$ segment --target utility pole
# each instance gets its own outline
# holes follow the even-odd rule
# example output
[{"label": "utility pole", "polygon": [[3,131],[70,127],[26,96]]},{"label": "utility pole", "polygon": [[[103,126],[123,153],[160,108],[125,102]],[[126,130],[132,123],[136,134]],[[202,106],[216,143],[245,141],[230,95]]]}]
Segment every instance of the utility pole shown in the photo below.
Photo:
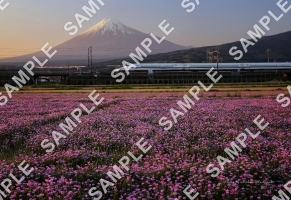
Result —
[{"label": "utility pole", "polygon": [[66,82],[69,83],[70,75],[70,71],[69,60],[68,63],[68,76]]},{"label": "utility pole", "polygon": [[218,49],[217,54],[217,58],[216,56],[217,64],[217,71],[218,73],[218,69],[219,59],[219,55],[220,53]]},{"label": "utility pole", "polygon": [[216,54],[217,68],[217,72],[218,70],[219,66],[218,68],[220,58],[220,54],[219,47],[218,45],[216,48],[216,52],[215,50]]},{"label": "utility pole", "polygon": [[92,56],[92,47],[90,46],[91,59],[90,72],[92,72],[93,61]]},{"label": "utility pole", "polygon": [[67,62],[68,65],[68,69],[67,67],[68,73],[69,76],[69,60],[68,63]]},{"label": "utility pole", "polygon": [[270,53],[271,49],[267,49],[268,59],[268,64],[270,60]]},{"label": "utility pole", "polygon": [[90,68],[90,49],[88,47],[88,68]]}]

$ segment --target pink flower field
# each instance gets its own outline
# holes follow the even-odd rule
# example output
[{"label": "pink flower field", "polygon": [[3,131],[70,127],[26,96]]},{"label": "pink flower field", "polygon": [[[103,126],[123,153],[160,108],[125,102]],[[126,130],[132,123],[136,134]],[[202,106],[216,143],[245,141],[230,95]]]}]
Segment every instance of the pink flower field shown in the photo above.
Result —
[{"label": "pink flower field", "polygon": [[[130,162],[129,171],[113,187],[109,187],[107,192],[102,199],[137,199],[167,200],[174,199],[188,199],[183,191],[189,184],[200,194],[197,199],[223,200],[270,199],[291,179],[291,107],[282,108],[276,101],[277,92],[266,92],[259,97],[249,91],[236,96],[229,96],[225,93],[213,93],[205,94],[197,104],[183,116],[178,119],[171,130],[165,131],[159,124],[159,119],[164,116],[170,117],[169,113],[170,107],[178,110],[177,101],[183,100],[183,93],[137,93],[117,94],[99,93],[105,99],[92,113],[81,117],[82,121],[66,139],[62,139],[59,146],[52,153],[48,153],[40,146],[42,139],[51,138],[52,131],[61,131],[58,125],[81,103],[89,106],[93,105],[88,98],[86,93],[70,94],[16,94],[0,111],[0,182],[12,172],[16,176],[21,176],[17,166],[24,160],[35,169],[21,184],[11,186],[11,194],[6,198],[16,200],[20,199],[25,200],[41,199],[58,200],[91,199],[88,193],[90,188],[95,187],[102,189],[99,182],[101,178],[108,179],[106,174],[129,150],[137,156],[142,152],[134,145],[143,137],[153,148],[138,162]],[[207,164],[215,163],[218,155],[227,156],[224,151],[236,137],[240,133],[246,128],[254,129],[253,120],[260,114],[271,124],[255,139],[247,138],[247,146],[236,159],[224,165],[225,169],[218,177],[212,178],[206,171]]]}]

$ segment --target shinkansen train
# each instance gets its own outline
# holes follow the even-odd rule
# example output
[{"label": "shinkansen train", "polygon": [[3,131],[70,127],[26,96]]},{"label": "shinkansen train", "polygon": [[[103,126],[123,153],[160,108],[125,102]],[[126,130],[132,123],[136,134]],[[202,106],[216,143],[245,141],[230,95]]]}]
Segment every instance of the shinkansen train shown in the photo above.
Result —
[{"label": "shinkansen train", "polygon": [[[280,81],[291,81],[291,62],[282,63],[271,63],[198,63],[142,63],[138,65],[132,65],[120,68],[113,71],[105,71],[92,74],[93,73],[86,73],[82,72],[76,73],[71,72],[68,78],[63,80],[67,80],[67,84],[78,85],[99,84],[193,84],[199,81],[206,83],[210,83],[211,81],[206,73],[209,69],[213,68],[219,72],[223,77],[220,81],[221,83],[255,82]],[[125,75],[123,81],[120,83],[116,79],[122,79],[121,72]],[[125,73],[126,67],[129,71],[129,73]],[[115,72],[115,77],[112,77],[112,72]]]},{"label": "shinkansen train", "polygon": [[[137,65],[131,65],[126,68],[130,68],[129,71],[148,71],[149,74],[153,74],[155,70],[156,71],[183,71],[208,70],[213,67],[223,71],[244,70],[291,70],[291,63],[288,62],[284,63],[277,63],[273,62],[275,63],[217,63],[163,63],[144,63]],[[125,70],[123,66],[122,68],[118,69],[121,71]]]}]

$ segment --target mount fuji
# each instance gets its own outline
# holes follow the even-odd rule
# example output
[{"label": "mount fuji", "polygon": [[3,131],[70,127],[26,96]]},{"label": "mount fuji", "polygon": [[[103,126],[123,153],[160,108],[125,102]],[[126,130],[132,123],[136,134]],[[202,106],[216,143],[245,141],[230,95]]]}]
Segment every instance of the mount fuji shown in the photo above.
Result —
[{"label": "mount fuji", "polygon": [[[54,57],[50,60],[50,64],[64,64],[68,61],[75,63],[81,63],[86,64],[88,55],[88,48],[92,46],[93,61],[103,61],[117,58],[128,57],[130,53],[135,53],[135,48],[139,46],[142,41],[146,38],[150,38],[150,35],[129,27],[117,20],[113,19],[104,19],[89,29],[77,36],[53,48],[58,51]],[[154,54],[171,52],[172,51],[180,50],[190,48],[184,46],[178,45],[174,43],[164,40],[161,44],[157,44],[154,40],[151,46],[152,53],[150,55]],[[8,62],[21,61],[26,61],[30,59],[33,55],[37,57],[41,58],[45,55],[41,52],[37,52],[35,53],[18,57],[1,60],[0,61]]]}]

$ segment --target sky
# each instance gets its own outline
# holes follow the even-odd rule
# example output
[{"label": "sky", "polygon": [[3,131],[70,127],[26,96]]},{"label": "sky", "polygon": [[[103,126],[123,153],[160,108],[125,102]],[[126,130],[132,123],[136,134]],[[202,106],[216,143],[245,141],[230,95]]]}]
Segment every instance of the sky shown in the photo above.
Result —
[{"label": "sky", "polygon": [[[198,47],[202,46],[217,45],[230,42],[237,41],[242,37],[247,38],[247,31],[251,29],[270,10],[277,15],[283,12],[276,6],[277,0],[223,0],[219,1],[215,0],[200,0],[200,4],[192,13],[188,13],[181,5],[182,0],[102,0],[106,4],[89,21],[83,23],[83,27],[79,30],[78,35],[105,18],[117,19],[128,26],[146,33],[152,33],[162,36],[158,26],[162,20],[166,19],[176,29],[166,38],[170,41],[181,45]],[[11,4],[3,11],[0,10],[0,58],[22,55],[39,51],[42,46],[47,42],[53,46],[60,44],[72,38],[63,28],[66,23],[70,21],[76,23],[74,15],[77,13],[83,14],[82,6],[88,5],[88,0],[31,0],[27,1],[19,0],[4,0],[3,5],[7,2]],[[291,10],[278,22],[272,21],[270,24],[270,30],[266,35],[273,35],[291,30],[290,24],[291,18]]]}]

